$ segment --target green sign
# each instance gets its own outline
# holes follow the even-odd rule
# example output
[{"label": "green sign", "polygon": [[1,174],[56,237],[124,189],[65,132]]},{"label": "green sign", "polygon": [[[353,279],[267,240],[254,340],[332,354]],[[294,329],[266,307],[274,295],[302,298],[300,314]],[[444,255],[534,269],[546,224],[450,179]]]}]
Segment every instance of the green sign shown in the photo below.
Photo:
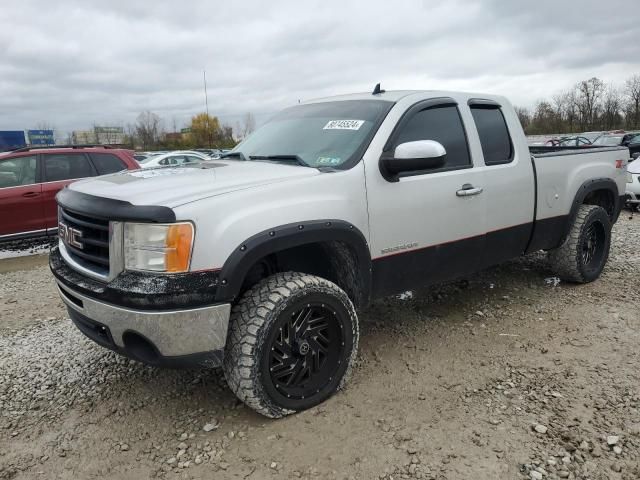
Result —
[{"label": "green sign", "polygon": [[123,127],[100,127],[96,126],[94,130],[95,130],[95,133],[100,134],[122,134],[125,132],[124,131]]},{"label": "green sign", "polygon": [[187,128],[182,128],[180,131],[180,133],[184,134],[187,133],[191,133],[192,131],[191,127],[185,127]]}]

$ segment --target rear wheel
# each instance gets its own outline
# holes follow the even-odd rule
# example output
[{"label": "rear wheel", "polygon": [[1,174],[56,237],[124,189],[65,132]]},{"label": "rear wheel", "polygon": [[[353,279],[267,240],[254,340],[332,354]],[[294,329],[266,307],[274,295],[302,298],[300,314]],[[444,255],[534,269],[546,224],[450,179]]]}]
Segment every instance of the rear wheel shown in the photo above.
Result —
[{"label": "rear wheel", "polygon": [[607,261],[610,249],[611,229],[611,223],[606,211],[602,207],[594,205],[581,205],[567,237],[564,243],[558,248],[549,252],[550,261],[560,278],[566,281],[581,283],[591,282],[599,277]]},{"label": "rear wheel", "polygon": [[344,385],[357,352],[358,340],[358,320],[352,303],[344,291],[331,282],[317,276],[290,272],[276,274],[261,281],[245,293],[233,310],[224,361],[224,372],[230,388],[245,404],[265,416],[276,418],[315,406],[328,398]]}]

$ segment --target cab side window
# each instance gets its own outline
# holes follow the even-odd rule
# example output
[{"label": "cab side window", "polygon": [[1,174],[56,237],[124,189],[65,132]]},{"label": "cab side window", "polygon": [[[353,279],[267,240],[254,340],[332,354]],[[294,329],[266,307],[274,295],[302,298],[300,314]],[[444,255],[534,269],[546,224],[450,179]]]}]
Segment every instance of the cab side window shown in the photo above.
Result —
[{"label": "cab side window", "polygon": [[486,165],[497,165],[509,163],[513,160],[514,156],[513,144],[510,137],[505,119],[499,106],[489,105],[471,105],[471,111],[479,136]]},{"label": "cab side window", "polygon": [[34,184],[36,183],[36,155],[28,156],[14,158],[0,161],[0,188],[14,187],[18,186]]},{"label": "cab side window", "polygon": [[457,106],[453,105],[444,105],[426,108],[414,114],[402,127],[394,143],[396,146],[402,143],[420,140],[433,140],[442,144],[446,151],[446,162],[443,168],[427,172],[438,171],[470,167],[471,162],[465,130]]}]

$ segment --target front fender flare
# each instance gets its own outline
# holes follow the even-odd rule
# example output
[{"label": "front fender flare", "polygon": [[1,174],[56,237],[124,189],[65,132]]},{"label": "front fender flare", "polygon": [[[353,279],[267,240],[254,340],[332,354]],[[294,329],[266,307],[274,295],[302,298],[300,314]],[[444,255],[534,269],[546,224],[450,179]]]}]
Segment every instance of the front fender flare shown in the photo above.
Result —
[{"label": "front fender flare", "polygon": [[216,296],[216,301],[235,301],[239,295],[245,278],[251,267],[258,261],[268,255],[291,248],[308,244],[336,241],[346,243],[355,253],[357,258],[358,274],[363,291],[361,296],[367,303],[371,293],[372,263],[369,248],[365,237],[360,230],[350,223],[340,220],[326,219],[286,224],[258,233],[237,246],[225,262],[220,272],[220,281]]}]

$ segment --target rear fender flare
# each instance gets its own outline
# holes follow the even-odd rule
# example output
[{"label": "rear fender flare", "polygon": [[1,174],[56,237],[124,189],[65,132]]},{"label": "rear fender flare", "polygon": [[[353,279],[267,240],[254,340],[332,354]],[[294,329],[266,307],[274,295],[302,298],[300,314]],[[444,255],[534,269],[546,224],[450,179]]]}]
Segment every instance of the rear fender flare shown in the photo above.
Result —
[{"label": "rear fender flare", "polygon": [[613,212],[609,212],[612,222],[615,222],[619,213],[621,205],[617,184],[611,178],[599,178],[585,181],[578,190],[575,196],[570,212],[569,217],[562,236],[563,241],[568,235],[570,228],[574,221],[578,212],[580,205],[582,205],[587,195],[595,191],[602,190],[609,191],[613,197],[614,201],[614,208]]}]

